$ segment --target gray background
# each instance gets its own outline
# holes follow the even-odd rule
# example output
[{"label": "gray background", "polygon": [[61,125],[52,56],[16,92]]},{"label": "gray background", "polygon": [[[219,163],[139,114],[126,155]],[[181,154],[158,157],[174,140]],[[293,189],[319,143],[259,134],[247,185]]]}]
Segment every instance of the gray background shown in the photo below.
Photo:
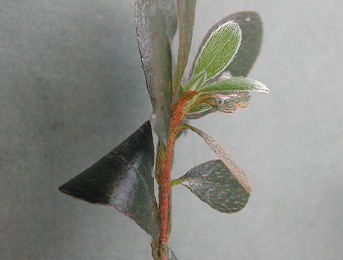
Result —
[{"label": "gray background", "polygon": [[[86,168],[121,142],[148,118],[151,110],[139,59],[133,15],[133,1],[47,0],[0,0],[0,259],[32,259],[93,260],[150,259],[149,237],[129,219],[111,208],[84,203],[59,193],[57,187]],[[265,33],[262,52],[250,76],[263,82],[271,89],[271,95],[253,94],[250,107],[231,116],[216,113],[193,123],[211,134],[227,148],[245,171],[253,186],[253,194],[247,207],[239,213],[232,215],[221,214],[211,209],[183,187],[175,187],[173,194],[173,228],[170,244],[180,260],[199,259],[257,259],[330,260],[341,259],[343,252],[342,166],[343,148],[342,83],[343,37],[341,1],[290,0],[286,1],[238,1],[210,0],[198,2],[195,31],[191,60],[206,30],[223,15],[240,10],[257,10],[263,18]],[[178,141],[173,175],[179,176],[196,164],[215,157],[213,153],[197,135],[189,133]]]}]

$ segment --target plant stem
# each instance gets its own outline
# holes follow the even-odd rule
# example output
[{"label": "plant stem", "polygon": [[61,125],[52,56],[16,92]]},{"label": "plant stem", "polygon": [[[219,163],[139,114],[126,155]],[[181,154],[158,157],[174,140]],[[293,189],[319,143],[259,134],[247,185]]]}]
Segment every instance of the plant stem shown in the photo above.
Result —
[{"label": "plant stem", "polygon": [[[161,260],[165,260],[166,258],[163,245],[167,245],[169,237],[169,221],[172,221],[169,219],[170,203],[170,176],[172,159],[173,149],[176,137],[181,130],[184,129],[184,126],[179,126],[180,121],[182,120],[185,114],[184,107],[185,103],[195,94],[193,93],[187,93],[179,98],[178,102],[172,106],[172,114],[169,131],[167,143],[166,147],[162,145],[159,145],[157,153],[158,155],[157,162],[158,164],[156,170],[157,174],[157,178],[159,186],[159,210],[161,223],[160,230],[159,244],[158,246],[159,256]],[[163,146],[166,148],[163,150]]]}]

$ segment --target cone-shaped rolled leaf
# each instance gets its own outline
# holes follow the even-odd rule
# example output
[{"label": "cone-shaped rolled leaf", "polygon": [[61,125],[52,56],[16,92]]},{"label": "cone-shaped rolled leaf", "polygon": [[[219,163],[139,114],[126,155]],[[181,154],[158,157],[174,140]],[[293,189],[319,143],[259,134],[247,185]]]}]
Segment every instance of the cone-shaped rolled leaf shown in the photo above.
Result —
[{"label": "cone-shaped rolled leaf", "polygon": [[[150,12],[157,7],[157,1],[151,0],[136,0],[134,10],[135,14],[136,30],[139,49],[141,57],[142,67],[145,75],[146,81],[146,85],[153,107],[155,106],[155,97],[154,92],[152,88],[152,76],[153,72],[152,67],[152,61],[153,57],[152,52],[152,42],[151,25],[151,21]],[[172,41],[172,39],[175,34],[177,27],[177,17],[175,1],[173,0],[160,0],[160,7],[163,11],[165,15],[167,29],[167,33],[170,41]]]},{"label": "cone-shaped rolled leaf", "polygon": [[225,79],[219,80],[203,87],[197,90],[200,92],[214,92],[235,91],[255,91],[260,92],[269,93],[269,89],[262,83],[261,82],[244,77],[233,77]]},{"label": "cone-shaped rolled leaf", "polygon": [[213,138],[211,136],[197,128],[193,126],[187,125],[183,125],[187,128],[195,132],[204,139],[204,140],[217,155],[223,162],[227,167],[231,173],[232,175],[246,191],[247,193],[251,193],[251,186],[248,180],[243,171],[238,165],[236,161],[232,158],[227,150]]},{"label": "cone-shaped rolled leaf", "polygon": [[166,144],[166,137],[169,131],[171,113],[172,95],[172,67],[170,43],[168,38],[166,25],[165,16],[159,5],[157,4],[155,10],[150,12],[151,20],[153,56],[152,67],[153,71],[152,80],[152,86],[155,96],[155,101],[154,111],[151,118],[151,122],[155,131],[161,140]]},{"label": "cone-shaped rolled leaf", "polygon": [[203,71],[207,72],[207,79],[210,79],[217,75],[225,69],[232,61],[237,53],[241,43],[241,30],[238,24],[232,21],[228,21],[217,28],[209,37],[202,48],[195,62],[193,74],[197,74]]},{"label": "cone-shaped rolled leaf", "polygon": [[180,183],[188,188],[203,201],[218,211],[226,213],[234,213],[242,209],[248,203],[249,194],[240,184],[220,158],[206,162],[195,167],[188,171],[185,175],[180,178]]},{"label": "cone-shaped rolled leaf", "polygon": [[172,249],[165,245],[164,244],[164,248],[167,258],[167,260],[177,260],[177,258],[173,251],[172,250]]},{"label": "cone-shaped rolled leaf", "polygon": [[242,31],[242,40],[241,45],[235,58],[224,71],[230,71],[232,76],[247,76],[254,64],[260,51],[262,40],[263,33],[263,29],[262,22],[260,16],[256,12],[250,11],[244,11],[231,14],[225,17],[212,26],[205,36],[198,50],[198,52],[193,63],[192,68],[194,68],[195,62],[200,53],[202,48],[212,33],[214,31],[222,24],[232,20],[238,23]]},{"label": "cone-shaped rolled leaf", "polygon": [[193,33],[195,14],[196,0],[177,0],[177,9],[179,20],[179,43],[178,58],[174,81],[173,85],[174,91],[176,88],[179,84],[183,75],[188,59],[191,46]]},{"label": "cone-shaped rolled leaf", "polygon": [[217,92],[206,92],[202,95],[199,95],[199,99],[202,99],[204,103],[201,104],[192,108],[185,118],[188,119],[197,119],[206,115],[210,113],[217,112],[217,111],[230,114],[234,113],[238,109],[242,109],[246,108],[249,104],[250,98],[249,92],[245,91],[225,92]]},{"label": "cone-shaped rolled leaf", "polygon": [[144,230],[153,237],[157,239],[159,232],[159,221],[155,196],[154,193],[154,180],[151,173],[154,162],[154,150],[152,134],[150,122],[148,121],[135,132],[113,150],[89,168],[66,183],[59,188],[60,191],[66,194],[91,203],[112,206],[132,219]]}]

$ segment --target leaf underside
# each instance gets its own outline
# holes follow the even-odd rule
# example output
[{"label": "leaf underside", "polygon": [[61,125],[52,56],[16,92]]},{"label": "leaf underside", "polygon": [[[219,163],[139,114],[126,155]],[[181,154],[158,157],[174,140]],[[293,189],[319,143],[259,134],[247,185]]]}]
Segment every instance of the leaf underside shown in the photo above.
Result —
[{"label": "leaf underside", "polygon": [[[151,21],[150,12],[154,9],[156,5],[156,1],[152,0],[136,0],[134,10],[136,26],[136,31],[139,49],[141,57],[142,66],[145,76],[146,81],[146,85],[151,101],[153,108],[155,105],[155,95],[154,91],[152,87],[152,79],[153,71],[152,67],[153,57],[152,37],[151,28]],[[170,42],[171,42],[175,34],[177,27],[177,17],[175,1],[173,0],[159,0],[160,8],[163,12],[165,17],[166,29]]]},{"label": "leaf underside", "polygon": [[215,159],[196,166],[189,171],[182,177],[182,184],[188,188],[203,201],[218,211],[225,213],[234,213],[244,208],[248,201],[249,194],[239,183],[221,159]]},{"label": "leaf underside", "polygon": [[242,31],[242,40],[241,45],[235,58],[224,71],[229,71],[232,76],[247,76],[254,64],[260,51],[262,40],[263,35],[263,31],[262,22],[260,16],[256,12],[250,11],[244,11],[231,14],[223,18],[210,28],[199,47],[198,52],[194,60],[192,67],[190,71],[192,72],[196,61],[202,48],[206,41],[210,36],[212,32],[216,30],[220,25],[228,21],[232,20],[238,23]]},{"label": "leaf underside", "polygon": [[193,33],[195,14],[196,0],[178,0],[177,5],[179,21],[179,43],[178,58],[174,82],[174,88],[180,84],[188,59],[191,46]]},{"label": "leaf underside", "polygon": [[156,201],[154,193],[154,180],[152,176],[152,168],[154,164],[154,150],[151,126],[149,120],[135,132],[114,149],[89,168],[66,183],[59,188],[60,191],[66,194],[91,203],[112,206],[132,219],[144,230],[153,237],[157,239],[159,232],[159,220]]},{"label": "leaf underside", "polygon": [[211,136],[197,128],[193,126],[187,125],[185,125],[187,128],[195,132],[204,139],[204,140],[217,155],[223,162],[229,170],[234,178],[238,181],[241,186],[245,189],[247,193],[251,193],[251,187],[250,183],[245,175],[243,171],[238,165],[236,161],[232,158],[227,150],[213,138]]}]

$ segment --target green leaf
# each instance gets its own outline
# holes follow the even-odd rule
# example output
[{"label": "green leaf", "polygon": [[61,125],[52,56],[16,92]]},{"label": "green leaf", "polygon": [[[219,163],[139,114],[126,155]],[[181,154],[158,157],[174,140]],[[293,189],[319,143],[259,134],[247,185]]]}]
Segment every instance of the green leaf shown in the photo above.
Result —
[{"label": "green leaf", "polygon": [[151,118],[151,122],[155,131],[161,140],[165,143],[169,130],[171,114],[172,96],[172,67],[170,43],[168,38],[165,20],[165,16],[159,5],[157,4],[155,9],[150,13],[151,17],[152,38],[153,54],[152,68],[153,72],[152,79],[152,86],[155,96],[156,101],[153,114]]},{"label": "green leaf", "polygon": [[243,77],[230,77],[232,78],[228,78],[217,81],[211,84],[207,85],[203,87],[198,90],[200,92],[215,92],[234,91],[255,91],[260,92],[269,93],[269,89],[262,83],[258,81]]},{"label": "green leaf", "polygon": [[200,73],[192,76],[184,87],[184,91],[196,90],[202,87],[203,86],[207,78],[206,73],[204,71]]},{"label": "green leaf", "polygon": [[194,68],[195,62],[200,53],[202,48],[212,33],[222,24],[232,20],[238,23],[242,31],[242,40],[241,45],[235,58],[224,71],[230,71],[232,76],[247,76],[254,64],[260,51],[262,41],[263,31],[262,22],[260,16],[256,12],[248,11],[244,11],[242,12],[234,13],[229,15],[225,17],[219,21],[213,26],[208,31],[199,47],[198,52],[193,63],[192,68]]},{"label": "green leaf", "polygon": [[229,170],[230,171],[232,175],[246,191],[247,193],[251,193],[251,186],[248,180],[243,171],[238,165],[235,160],[231,157],[228,151],[213,138],[206,133],[197,128],[193,126],[187,125],[183,125],[187,128],[195,132],[204,139],[204,140],[217,155],[223,162]]},{"label": "green leaf", "polygon": [[154,190],[154,180],[152,176],[152,168],[154,164],[154,148],[151,128],[149,120],[135,132],[113,150],[89,168],[66,183],[59,188],[60,191],[66,194],[90,203],[112,206],[132,219],[144,230],[154,238],[158,238],[159,232],[159,220]]},{"label": "green leaf", "polygon": [[242,109],[246,108],[249,104],[250,98],[249,92],[245,91],[236,91],[234,92],[205,92],[199,95],[198,99],[202,100],[202,103],[192,108],[185,118],[188,119],[197,119],[211,113],[219,111],[220,112],[232,114],[238,109]]},{"label": "green leaf", "polygon": [[194,24],[195,14],[196,0],[177,0],[177,5],[179,21],[179,42],[178,59],[177,64],[173,86],[174,90],[176,90],[176,88],[179,84],[183,75],[188,59],[192,40]]},{"label": "green leaf", "polygon": [[236,55],[240,45],[241,41],[241,30],[238,24],[232,21],[230,21],[223,24],[216,29],[210,36],[202,48],[198,57],[195,62],[193,74],[197,74],[203,71],[207,72],[207,78],[210,79],[217,75],[221,72],[229,65]]},{"label": "green leaf", "polygon": [[[139,49],[141,57],[142,67],[145,75],[146,81],[146,85],[151,101],[153,107],[155,107],[155,96],[154,91],[152,87],[152,76],[153,72],[152,67],[152,63],[153,57],[152,52],[152,41],[151,24],[151,20],[150,13],[156,8],[157,2],[153,0],[136,0],[134,9],[136,25],[136,30]],[[177,27],[177,18],[175,0],[160,0],[159,2],[160,8],[163,12],[165,16],[165,23],[167,27],[167,33],[170,41],[172,41],[176,31]]]},{"label": "green leaf", "polygon": [[188,188],[203,201],[218,211],[226,213],[234,213],[244,208],[248,201],[249,197],[249,193],[243,188],[221,159],[215,159],[204,163],[194,167],[183,176],[180,178],[179,182]]}]

